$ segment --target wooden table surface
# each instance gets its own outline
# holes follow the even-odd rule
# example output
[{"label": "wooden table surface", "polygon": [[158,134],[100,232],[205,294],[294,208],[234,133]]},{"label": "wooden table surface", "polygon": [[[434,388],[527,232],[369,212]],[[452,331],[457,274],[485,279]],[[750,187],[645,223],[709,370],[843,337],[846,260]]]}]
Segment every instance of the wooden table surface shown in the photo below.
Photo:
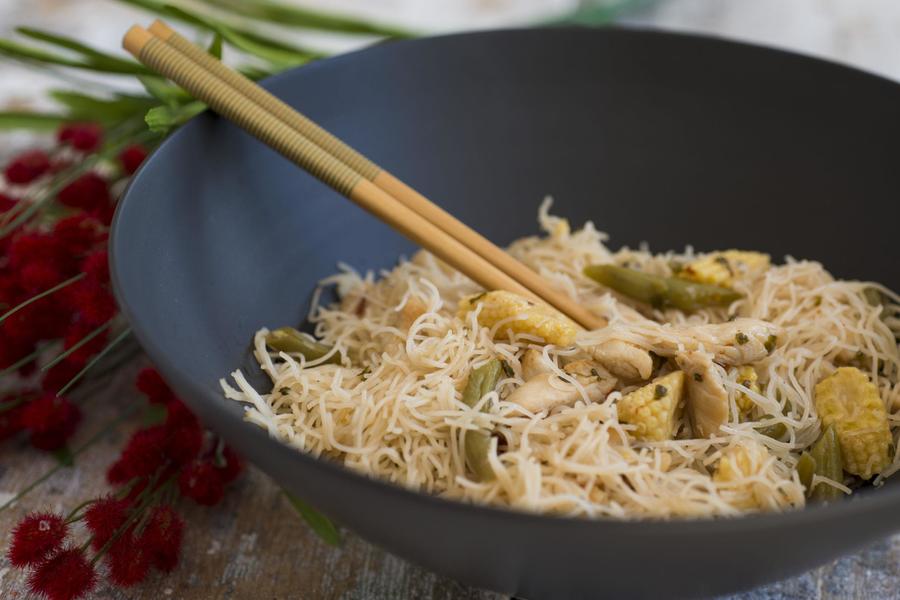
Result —
[{"label": "wooden table surface", "polygon": [[[104,599],[267,600],[324,598],[361,599],[494,600],[504,596],[474,589],[411,564],[345,531],[342,547],[334,548],[320,541],[297,516],[273,481],[251,467],[228,492],[222,504],[208,510],[184,501],[180,506],[188,524],[182,561],[175,572],[166,576],[153,574],[145,583],[125,591],[102,585],[92,597]],[[789,599],[900,598],[900,535],[793,579],[732,597],[736,600]],[[0,513],[0,536],[7,541],[12,526],[30,510],[67,511],[80,502],[108,491],[103,474],[131,432],[141,426],[138,416],[128,418],[76,459],[76,467],[61,470],[16,504]],[[73,449],[131,407],[144,402],[132,387],[139,360],[98,386],[103,390],[90,396],[87,416],[72,444]],[[54,458],[34,451],[19,440],[2,444],[0,468],[0,503],[57,464]],[[0,561],[0,599],[28,598],[23,571],[11,568],[5,556]]]}]

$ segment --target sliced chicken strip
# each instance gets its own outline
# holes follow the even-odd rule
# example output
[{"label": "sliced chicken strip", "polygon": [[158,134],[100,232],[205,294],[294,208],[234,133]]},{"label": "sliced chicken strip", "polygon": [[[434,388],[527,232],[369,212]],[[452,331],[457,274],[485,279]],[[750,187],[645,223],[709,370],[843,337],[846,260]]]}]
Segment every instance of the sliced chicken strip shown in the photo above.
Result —
[{"label": "sliced chicken strip", "polygon": [[527,381],[535,377],[540,374],[553,371],[544,359],[541,351],[534,348],[529,348],[524,353],[520,361],[523,380]]},{"label": "sliced chicken strip", "polygon": [[713,356],[706,352],[695,351],[679,355],[675,359],[679,366],[685,373],[685,382],[687,393],[686,405],[695,436],[699,438],[706,438],[716,433],[727,420],[728,414],[728,395],[721,378],[713,362]]},{"label": "sliced chicken strip", "polygon": [[[570,405],[583,398],[581,394],[575,386],[552,373],[542,373],[527,381],[508,396],[506,400],[517,404],[533,412],[548,410],[559,406]],[[597,402],[602,400],[615,388],[616,379],[604,379],[593,376],[585,377],[576,375],[576,379],[584,388],[589,400]]]},{"label": "sliced chicken strip", "polygon": [[729,322],[686,327],[676,327],[672,329],[679,341],[661,339],[660,354],[673,355],[680,352],[679,345],[688,351],[696,350],[702,345],[706,351],[713,353],[715,361],[721,364],[738,366],[755,362],[765,358],[775,347],[780,329],[773,324],[757,319],[739,318]]},{"label": "sliced chicken strip", "polygon": [[623,341],[613,339],[585,349],[595,360],[616,376],[628,380],[646,380],[651,377],[653,366],[653,360],[649,351]]}]

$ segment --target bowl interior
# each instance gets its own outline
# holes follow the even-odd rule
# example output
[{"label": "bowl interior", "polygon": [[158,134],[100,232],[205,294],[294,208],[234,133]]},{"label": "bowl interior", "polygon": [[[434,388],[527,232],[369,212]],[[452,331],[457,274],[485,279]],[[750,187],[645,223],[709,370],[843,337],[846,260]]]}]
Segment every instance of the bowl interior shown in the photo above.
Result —
[{"label": "bowl interior", "polygon": [[[555,29],[485,33],[389,44],[304,67],[267,81],[267,88],[500,244],[537,231],[536,208],[546,194],[556,198],[553,210],[578,225],[588,219],[610,234],[612,247],[649,242],[652,250],[745,248],[822,261],[836,276],[877,280],[900,290],[896,232],[900,217],[900,170],[895,166],[900,130],[898,86],[873,76],[803,57],[707,39],[636,31]],[[387,495],[400,506],[422,498],[342,472],[281,446],[241,420],[241,407],[221,397],[218,380],[239,366],[264,385],[248,354],[251,335],[259,328],[303,321],[314,285],[342,261],[360,270],[388,267],[415,248],[397,234],[228,123],[205,113],[173,135],[136,176],[119,210],[112,245],[114,278],[123,307],[144,347],[202,418],[288,487],[312,495],[328,511],[408,556],[416,543],[352,515],[354,503],[337,495],[349,488]],[[531,560],[525,555],[470,576],[475,583],[509,591],[543,593],[551,576],[525,572]],[[728,584],[711,579],[707,587],[669,582],[685,593],[732,589],[762,580],[738,576]],[[454,571],[452,558],[425,553],[417,559]],[[455,506],[464,513],[502,521],[497,511]],[[572,586],[579,581],[575,564],[567,564]],[[897,501],[896,487],[872,495],[888,494]]]}]

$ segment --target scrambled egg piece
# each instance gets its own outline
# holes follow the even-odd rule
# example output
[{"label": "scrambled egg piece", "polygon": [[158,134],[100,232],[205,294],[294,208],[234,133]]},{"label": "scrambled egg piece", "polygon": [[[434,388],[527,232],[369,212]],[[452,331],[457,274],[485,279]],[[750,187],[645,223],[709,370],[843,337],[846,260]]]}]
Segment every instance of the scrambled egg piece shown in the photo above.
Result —
[{"label": "scrambled egg piece", "polygon": [[735,278],[743,274],[756,273],[768,269],[770,265],[770,257],[766,254],[751,251],[727,250],[708,254],[689,263],[678,273],[679,277],[702,283],[728,287],[732,285]]},{"label": "scrambled egg piece", "polygon": [[887,411],[876,387],[863,372],[854,367],[841,367],[817,384],[815,390],[815,402],[817,411],[824,427],[833,425],[841,447],[845,471],[867,479],[880,472],[890,463],[889,448],[892,442]]},{"label": "scrambled egg piece", "polygon": [[684,376],[683,371],[675,371],[648,384],[622,397],[617,404],[618,417],[621,423],[636,425],[636,429],[631,434],[640,441],[661,441],[673,438],[675,425],[683,394]]},{"label": "scrambled egg piece", "polygon": [[578,327],[563,314],[548,305],[537,303],[511,292],[498,290],[465,297],[459,302],[458,316],[464,320],[467,314],[480,305],[481,309],[477,318],[480,325],[489,329],[504,319],[516,317],[500,329],[498,333],[514,332],[538,336],[547,343],[559,346],[571,346],[574,342]]}]

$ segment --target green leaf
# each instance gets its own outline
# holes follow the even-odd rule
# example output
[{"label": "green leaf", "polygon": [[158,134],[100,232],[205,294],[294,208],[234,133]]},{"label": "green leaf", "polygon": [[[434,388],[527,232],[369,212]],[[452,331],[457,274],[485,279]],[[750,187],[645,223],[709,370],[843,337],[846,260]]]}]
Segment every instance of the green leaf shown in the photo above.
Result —
[{"label": "green leaf", "polygon": [[207,108],[205,104],[199,101],[194,101],[187,104],[176,106],[162,106],[156,107],[148,111],[144,119],[152,132],[163,134],[167,134],[170,130],[179,126],[191,118],[202,112]]},{"label": "green leaf", "polygon": [[286,496],[294,508],[300,515],[312,530],[324,541],[333,546],[339,546],[341,542],[341,536],[339,531],[332,521],[320,513],[311,506],[302,500],[284,490]]},{"label": "green leaf", "polygon": [[656,0],[612,0],[603,3],[595,4],[589,4],[562,18],[551,20],[548,24],[552,25],[565,24],[571,24],[587,26],[600,26],[610,24],[623,13],[653,4]]},{"label": "green leaf", "polygon": [[59,464],[66,467],[70,467],[74,465],[74,456],[71,450],[67,446],[63,446],[51,452],[57,460]]},{"label": "green leaf", "polygon": [[54,131],[65,123],[73,120],[65,114],[41,113],[22,111],[0,111],[0,130],[9,130],[24,129],[39,132],[43,132]]},{"label": "green leaf", "polygon": [[115,56],[98,50],[71,38],[40,30],[24,27],[20,27],[15,30],[24,36],[73,51],[84,56],[87,64],[101,70],[126,74],[132,74],[151,73],[146,67],[135,61]]},{"label": "green leaf", "polygon": [[144,411],[141,418],[142,425],[145,427],[149,427],[161,424],[164,422],[167,416],[167,410],[165,406],[158,404],[149,404]]},{"label": "green leaf", "polygon": [[222,59],[222,53],[223,39],[222,35],[217,32],[214,36],[212,41],[207,51],[211,55],[220,60]]},{"label": "green leaf", "polygon": [[[173,18],[197,27],[201,27],[215,32],[219,26],[226,27],[231,32],[240,36],[245,40],[266,47],[283,51],[290,54],[305,57],[309,60],[323,58],[323,54],[299,48],[282,41],[273,39],[240,26],[239,22],[247,21],[243,17],[232,15],[228,23],[205,14],[185,11],[182,5],[174,6],[170,4],[168,0],[119,0],[120,2],[141,8],[155,14]],[[225,42],[233,43],[228,38],[223,36]]]},{"label": "green leaf", "polygon": [[191,100],[192,98],[188,93],[181,88],[169,82],[163,78],[155,76],[139,76],[138,79],[150,95],[167,105],[171,106],[175,106]]},{"label": "green leaf", "polygon": [[43,49],[6,39],[0,39],[0,54],[19,60],[33,62],[35,61],[44,65],[49,64],[106,73],[134,75],[150,72],[140,64],[118,59],[109,61],[88,57],[79,59],[59,54]]},{"label": "green leaf", "polygon": [[240,16],[277,23],[282,25],[337,32],[359,34],[366,34],[396,38],[405,38],[414,37],[413,33],[394,27],[376,24],[359,19],[320,12],[266,0],[206,0],[209,4],[229,11]]},{"label": "green leaf", "polygon": [[72,119],[109,124],[115,124],[144,114],[153,107],[158,105],[158,100],[145,96],[134,96],[118,94],[110,98],[103,98],[67,90],[55,90],[50,92],[50,96],[68,109],[69,115]]},{"label": "green leaf", "polygon": [[197,26],[210,29],[229,43],[240,50],[269,62],[278,70],[282,70],[307,63],[314,58],[313,54],[297,50],[286,50],[263,43],[259,43],[250,37],[244,35],[221,23],[207,20],[195,13],[169,4],[165,10],[173,16]]}]

